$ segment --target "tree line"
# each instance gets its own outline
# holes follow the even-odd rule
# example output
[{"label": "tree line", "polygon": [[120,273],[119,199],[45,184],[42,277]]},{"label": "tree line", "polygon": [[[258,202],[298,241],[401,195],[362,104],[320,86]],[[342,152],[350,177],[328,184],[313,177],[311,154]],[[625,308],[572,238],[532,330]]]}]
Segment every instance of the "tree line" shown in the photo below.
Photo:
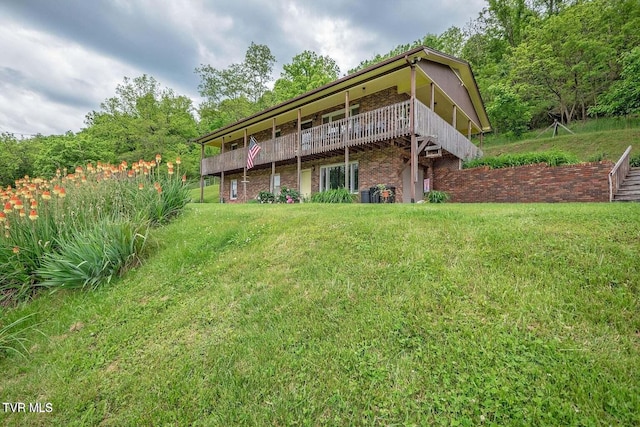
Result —
[{"label": "tree line", "polygon": [[[518,135],[530,128],[549,125],[550,115],[565,123],[589,117],[636,114],[640,112],[640,2],[636,0],[487,0],[486,7],[463,28],[453,26],[440,34],[427,34],[419,40],[398,46],[384,54],[377,54],[347,72],[352,73],[419,45],[425,45],[465,60],[471,64],[495,132]],[[152,158],[159,152],[166,158],[181,157],[188,176],[198,176],[200,149],[189,142],[196,137],[335,80],[340,76],[339,67],[331,57],[305,51],[293,57],[275,81],[272,74],[276,59],[268,46],[251,42],[242,61],[220,70],[204,63],[194,70],[200,78],[198,90],[204,101],[196,107],[190,98],[164,87],[151,76],[127,77],[116,87],[115,94],[100,104],[100,109],[86,114],[85,128],[78,132],[19,140],[9,133],[0,134],[0,185],[8,185],[21,176],[52,176],[56,169],[91,162],[118,162]]]}]

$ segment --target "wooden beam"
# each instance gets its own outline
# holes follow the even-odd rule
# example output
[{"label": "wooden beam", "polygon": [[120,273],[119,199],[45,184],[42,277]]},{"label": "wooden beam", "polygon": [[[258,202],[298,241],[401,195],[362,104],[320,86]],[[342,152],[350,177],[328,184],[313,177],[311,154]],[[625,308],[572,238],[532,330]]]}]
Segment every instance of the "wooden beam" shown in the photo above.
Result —
[{"label": "wooden beam", "polygon": [[200,203],[204,203],[204,181],[203,168],[204,154],[205,150],[204,147],[204,143],[202,143],[201,146],[201,151],[200,172]]},{"label": "wooden beam", "polygon": [[301,126],[301,110],[299,107],[297,110],[297,138],[298,142],[297,147],[297,189],[300,193],[301,189],[301,147],[302,143]]},{"label": "wooden beam", "polygon": [[417,136],[415,133],[415,117],[416,113],[415,109],[416,101],[416,74],[415,65],[411,64],[411,90],[410,113],[410,126],[411,148],[411,161],[410,159],[411,166],[410,193],[411,203],[415,203],[416,195],[415,186],[417,179],[417,154],[416,150],[417,146]]},{"label": "wooden beam", "polygon": [[345,93],[345,119],[346,127],[343,135],[345,148],[345,174],[344,183],[345,189],[349,190],[349,153],[348,140],[349,118],[350,114],[349,107],[349,93],[348,89]]},{"label": "wooden beam", "polygon": [[434,82],[431,82],[430,85],[431,98],[430,101],[430,108],[433,112],[435,109],[435,86]]},{"label": "wooden beam", "polygon": [[[221,179],[219,189],[219,202],[223,204],[224,198],[224,181],[225,175],[224,168],[223,166],[221,173]],[[224,141],[225,137],[223,135],[222,139],[221,150],[221,154],[224,154],[225,150],[225,148]]]},{"label": "wooden beam", "polygon": [[452,113],[452,127],[457,129],[457,107],[454,103]]},{"label": "wooden beam", "polygon": [[[247,182],[247,170],[246,159],[244,163],[243,184],[243,201],[246,202],[247,200],[246,184]],[[247,147],[248,137],[247,129],[245,126],[243,134],[244,140],[244,145],[245,149]]]}]

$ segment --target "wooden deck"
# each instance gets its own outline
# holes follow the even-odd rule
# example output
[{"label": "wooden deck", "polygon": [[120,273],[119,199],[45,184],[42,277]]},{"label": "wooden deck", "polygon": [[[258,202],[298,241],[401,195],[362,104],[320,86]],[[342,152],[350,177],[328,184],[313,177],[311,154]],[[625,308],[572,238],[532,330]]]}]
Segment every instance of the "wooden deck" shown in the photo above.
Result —
[{"label": "wooden deck", "polygon": [[[288,160],[297,158],[298,143],[303,157],[340,150],[349,147],[370,144],[375,142],[410,136],[410,101],[405,101],[304,130],[299,141],[297,132],[266,141],[257,141],[262,148],[254,160],[255,166]],[[480,150],[463,135],[422,103],[416,101],[416,116],[415,127],[417,136],[430,136],[445,150],[463,159],[480,156]],[[202,175],[211,175],[226,171],[244,169],[248,148],[244,147],[206,158],[202,162]]]}]

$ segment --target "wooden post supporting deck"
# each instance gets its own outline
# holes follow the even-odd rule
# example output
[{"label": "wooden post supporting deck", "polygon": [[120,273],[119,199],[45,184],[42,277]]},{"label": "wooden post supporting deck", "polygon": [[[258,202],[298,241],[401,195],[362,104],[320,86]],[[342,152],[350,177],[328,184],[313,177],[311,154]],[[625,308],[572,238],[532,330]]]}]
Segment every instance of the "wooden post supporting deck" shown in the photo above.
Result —
[{"label": "wooden post supporting deck", "polygon": [[[246,161],[245,159],[243,178],[243,201],[247,203],[247,194],[246,190],[247,178],[247,166]],[[247,130],[245,127],[244,132],[244,146],[246,149],[248,138]]]},{"label": "wooden post supporting deck", "polygon": [[348,144],[349,122],[349,118],[350,114],[349,107],[349,92],[348,89],[345,93],[345,122],[346,126],[343,135],[345,147],[345,172],[344,185],[345,189],[350,190],[349,183],[349,149]]},{"label": "wooden post supporting deck", "polygon": [[417,169],[417,136],[415,132],[415,119],[416,113],[415,109],[416,101],[416,74],[415,65],[411,64],[411,90],[410,113],[410,126],[411,148],[411,158],[410,162],[411,166],[410,193],[411,203],[415,203],[416,195]]},{"label": "wooden post supporting deck", "polygon": [[[224,167],[221,172],[221,176],[219,188],[219,201],[220,203],[224,203],[224,180],[225,176]],[[224,154],[225,150],[224,140],[225,138],[223,135],[222,139],[221,148],[221,154]]]},{"label": "wooden post supporting deck", "polygon": [[297,191],[301,192],[301,145],[302,140],[301,129],[301,110],[302,109],[298,108],[297,113],[297,133],[298,131],[297,138]]},{"label": "wooden post supporting deck", "polygon": [[204,151],[205,153],[204,147],[204,143],[202,143],[201,146],[201,151],[200,172],[200,203],[204,203],[204,182],[203,169]]},{"label": "wooden post supporting deck", "polygon": [[[270,188],[270,192],[274,193],[275,189],[274,183],[275,169],[275,161],[271,161],[271,169]],[[275,116],[272,120],[272,140],[275,141],[276,135],[276,120]]]}]

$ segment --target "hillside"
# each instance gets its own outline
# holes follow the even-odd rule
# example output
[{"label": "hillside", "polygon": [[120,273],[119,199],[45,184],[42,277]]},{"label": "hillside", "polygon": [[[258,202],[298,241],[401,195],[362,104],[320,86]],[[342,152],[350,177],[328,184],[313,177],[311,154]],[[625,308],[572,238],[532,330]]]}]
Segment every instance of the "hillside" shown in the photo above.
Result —
[{"label": "hillside", "polygon": [[580,161],[591,161],[597,159],[605,159],[616,162],[629,145],[635,146],[632,154],[640,153],[640,127],[634,128],[578,133],[572,135],[562,131],[554,139],[549,132],[538,138],[533,137],[519,141],[499,140],[494,142],[490,140],[483,146],[483,152],[485,156],[497,156],[501,154],[521,153],[554,150],[564,151],[576,155]]},{"label": "hillside", "polygon": [[189,204],[183,217],[154,233],[156,248],[141,267],[95,292],[62,292],[44,294],[28,305],[9,312],[10,319],[34,312],[38,330],[29,335],[31,355],[27,360],[11,354],[0,360],[2,402],[50,402],[51,413],[0,413],[2,425],[367,425],[371,424],[436,425],[640,425],[640,264],[640,212],[638,204],[468,205],[247,205]]}]

